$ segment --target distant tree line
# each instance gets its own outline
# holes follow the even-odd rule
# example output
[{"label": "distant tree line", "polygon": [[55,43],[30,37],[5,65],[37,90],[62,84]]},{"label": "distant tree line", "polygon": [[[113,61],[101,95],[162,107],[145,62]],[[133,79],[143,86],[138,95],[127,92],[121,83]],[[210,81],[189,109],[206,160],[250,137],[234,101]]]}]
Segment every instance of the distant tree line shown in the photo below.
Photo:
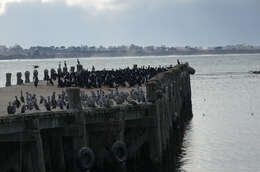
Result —
[{"label": "distant tree line", "polygon": [[81,46],[72,46],[68,47],[62,46],[59,47],[53,46],[46,47],[42,46],[35,46],[25,49],[19,45],[15,45],[10,47],[0,46],[0,59],[11,59],[34,58],[57,58],[82,57],[105,56],[152,56],[175,55],[181,55],[204,54],[216,54],[239,53],[260,53],[260,46],[240,45],[234,45],[211,47],[207,48],[186,46],[184,47],[178,47],[156,46],[140,46],[132,44],[128,46],[123,45],[121,46],[111,46],[107,47],[101,46],[98,47],[94,46],[89,46],[85,45]]}]

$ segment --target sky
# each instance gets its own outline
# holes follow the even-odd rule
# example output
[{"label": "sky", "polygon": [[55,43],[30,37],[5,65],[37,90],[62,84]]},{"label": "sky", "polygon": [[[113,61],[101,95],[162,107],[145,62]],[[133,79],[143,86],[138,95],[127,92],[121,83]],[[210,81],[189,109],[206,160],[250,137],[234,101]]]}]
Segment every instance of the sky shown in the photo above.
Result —
[{"label": "sky", "polygon": [[0,0],[0,45],[12,46],[18,44],[24,47],[37,46],[62,46],[98,45],[111,46],[136,44],[144,46],[153,45],[180,46],[219,46],[241,44],[260,45],[260,0]]}]

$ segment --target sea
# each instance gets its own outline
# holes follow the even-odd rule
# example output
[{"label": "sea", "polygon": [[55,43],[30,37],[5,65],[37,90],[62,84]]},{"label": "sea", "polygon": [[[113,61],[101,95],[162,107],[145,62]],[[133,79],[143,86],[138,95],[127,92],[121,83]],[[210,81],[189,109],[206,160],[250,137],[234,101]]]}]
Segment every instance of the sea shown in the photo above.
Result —
[{"label": "sea", "polygon": [[[187,125],[180,154],[178,158],[178,168],[171,171],[196,172],[255,172],[260,171],[260,75],[250,73],[249,71],[260,70],[260,54],[247,55],[231,54],[226,55],[200,55],[178,56],[160,56],[138,57],[102,57],[80,58],[80,63],[86,68],[91,69],[94,65],[96,70],[131,67],[135,64],[139,66],[164,66],[175,65],[178,58],[182,62],[189,62],[190,66],[196,69],[196,74],[191,76],[192,96],[193,113],[194,117]],[[12,83],[16,84],[16,73],[27,71],[33,72],[33,66],[38,64],[39,78],[43,78],[43,69],[57,68],[60,62],[62,67],[65,60],[68,66],[77,65],[77,59],[73,58],[59,59],[52,59],[0,60],[0,87],[4,87],[5,83],[5,74],[8,72],[12,73]]]}]

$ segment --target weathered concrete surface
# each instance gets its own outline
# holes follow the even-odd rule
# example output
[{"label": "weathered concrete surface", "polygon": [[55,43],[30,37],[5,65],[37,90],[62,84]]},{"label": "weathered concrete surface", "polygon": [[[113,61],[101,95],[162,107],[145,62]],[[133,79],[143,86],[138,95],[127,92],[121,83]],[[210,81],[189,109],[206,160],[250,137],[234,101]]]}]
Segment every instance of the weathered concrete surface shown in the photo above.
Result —
[{"label": "weathered concrete surface", "polygon": [[[51,96],[53,92],[56,92],[56,95],[61,94],[62,91],[66,91],[66,89],[64,88],[59,88],[56,86],[51,86],[46,84],[47,81],[40,81],[38,86],[36,89],[33,84],[34,83],[26,83],[22,85],[15,85],[7,87],[1,88],[0,89],[0,116],[7,116],[7,110],[8,102],[13,101],[15,100],[15,96],[18,96],[19,99],[21,94],[21,90],[23,91],[23,95],[25,98],[25,93],[28,92],[33,95],[34,93],[37,97],[38,101],[39,101],[41,95],[45,97],[50,96]],[[39,112],[34,109],[29,112],[25,112],[28,113],[40,113],[46,111],[42,103],[41,105],[39,105],[41,111]],[[84,88],[79,90],[84,91],[90,95],[91,90],[96,92],[97,89],[86,89]],[[124,91],[128,91],[132,88],[120,87],[119,90]],[[104,87],[101,89],[103,90],[107,93],[109,89],[110,88]],[[16,115],[20,115],[20,107],[17,111]],[[59,108],[52,110],[55,111],[60,111]],[[145,86],[143,86],[143,90],[145,91]]]},{"label": "weathered concrete surface", "polygon": [[[96,108],[84,110],[76,103],[73,107],[74,110],[54,112],[40,112],[28,114],[4,116],[0,117],[0,164],[1,172],[8,172],[8,170],[30,172],[42,172],[71,171],[75,172],[79,171],[77,160],[77,154],[80,148],[87,146],[92,149],[96,156],[96,162],[92,171],[131,171],[138,169],[144,163],[148,163],[151,168],[159,166],[168,161],[173,162],[180,145],[183,133],[182,130],[185,125],[185,122],[192,118],[191,90],[190,85],[190,74],[196,72],[186,64],[176,66],[172,69],[153,78],[147,84],[147,97],[150,103],[134,105],[125,105],[108,108]],[[111,151],[112,145],[119,140],[126,144],[128,155],[126,163],[121,163],[117,162]],[[71,101],[78,96],[78,89],[73,89],[71,94],[69,93]]]}]

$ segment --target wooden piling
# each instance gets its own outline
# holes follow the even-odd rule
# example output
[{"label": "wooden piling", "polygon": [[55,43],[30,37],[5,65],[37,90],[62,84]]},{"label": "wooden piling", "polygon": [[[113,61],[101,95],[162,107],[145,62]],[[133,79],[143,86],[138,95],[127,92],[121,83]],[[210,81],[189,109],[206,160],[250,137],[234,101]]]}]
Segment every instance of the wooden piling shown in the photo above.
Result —
[{"label": "wooden piling", "polygon": [[30,73],[31,72],[27,71],[25,73],[25,83],[30,83]]},{"label": "wooden piling", "polygon": [[52,155],[52,164],[53,164],[52,166],[53,172],[64,172],[65,170],[65,162],[64,158],[63,141],[62,136],[52,136],[51,141],[52,141],[51,145]]},{"label": "wooden piling", "polygon": [[21,72],[17,72],[17,85],[19,85],[23,84],[22,75],[22,73]]},{"label": "wooden piling", "polygon": [[32,133],[34,137],[35,141],[35,142],[32,143],[31,148],[32,162],[34,171],[41,172],[46,172],[44,156],[42,140],[40,132],[39,124],[39,120],[38,119],[34,119],[30,121],[28,121],[27,129],[31,130]]},{"label": "wooden piling", "polygon": [[6,73],[6,82],[5,86],[7,87],[11,86],[11,79],[12,73]]},{"label": "wooden piling", "polygon": [[80,93],[80,89],[78,88],[67,88],[66,90],[68,97],[69,107],[69,111],[72,112],[78,112],[82,110],[81,100]]}]

